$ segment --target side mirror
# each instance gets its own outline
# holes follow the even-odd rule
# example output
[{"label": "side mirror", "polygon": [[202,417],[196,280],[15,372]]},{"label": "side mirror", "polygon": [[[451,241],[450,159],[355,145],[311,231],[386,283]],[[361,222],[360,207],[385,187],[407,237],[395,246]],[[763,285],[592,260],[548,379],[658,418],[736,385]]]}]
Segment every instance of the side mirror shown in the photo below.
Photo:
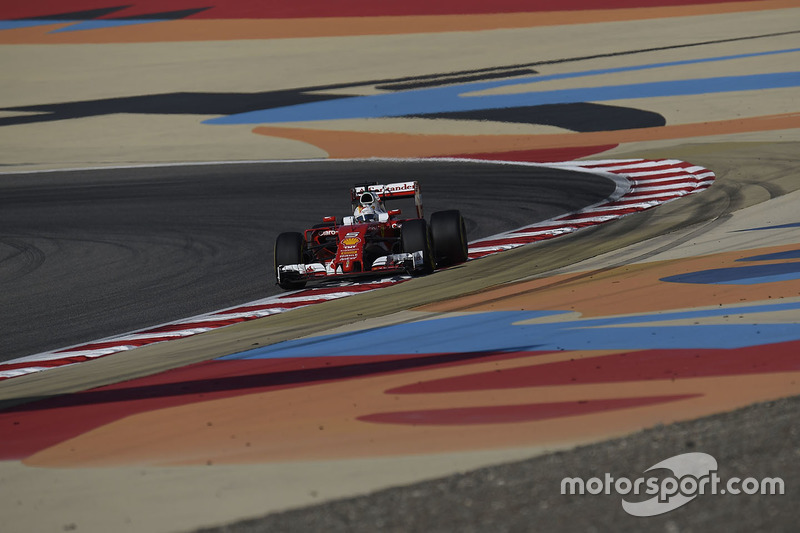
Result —
[{"label": "side mirror", "polygon": [[389,216],[397,216],[401,214],[403,214],[402,213],[401,209],[393,209],[388,211]]},{"label": "side mirror", "polygon": [[336,217],[334,216],[327,216],[323,217],[323,222],[326,223],[335,223],[336,219]]}]

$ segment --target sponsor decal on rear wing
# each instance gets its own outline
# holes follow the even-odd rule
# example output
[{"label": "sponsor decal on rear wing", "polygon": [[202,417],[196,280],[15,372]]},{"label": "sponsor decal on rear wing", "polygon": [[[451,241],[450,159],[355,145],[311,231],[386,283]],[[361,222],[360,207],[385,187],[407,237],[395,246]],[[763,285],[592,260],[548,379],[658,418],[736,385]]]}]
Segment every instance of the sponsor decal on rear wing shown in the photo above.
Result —
[{"label": "sponsor decal on rear wing", "polygon": [[419,194],[419,187],[418,182],[412,180],[411,182],[395,183],[384,185],[384,190],[380,193],[383,198],[413,198]]},{"label": "sponsor decal on rear wing", "polygon": [[357,186],[352,189],[352,197],[354,200],[364,192],[369,191],[378,195],[381,199],[398,198],[413,198],[419,194],[419,186],[417,181],[410,181],[408,182],[402,182],[386,184],[374,184],[363,186]]}]

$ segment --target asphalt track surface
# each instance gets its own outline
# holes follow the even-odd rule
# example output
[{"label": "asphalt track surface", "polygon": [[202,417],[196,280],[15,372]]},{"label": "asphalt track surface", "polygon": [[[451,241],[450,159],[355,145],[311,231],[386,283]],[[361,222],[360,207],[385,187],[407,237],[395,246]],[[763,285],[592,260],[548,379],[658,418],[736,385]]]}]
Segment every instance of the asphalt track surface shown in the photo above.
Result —
[{"label": "asphalt track surface", "polygon": [[271,271],[273,242],[281,231],[300,231],[327,216],[349,213],[349,189],[354,183],[368,181],[386,182],[419,180],[426,214],[445,209],[459,208],[465,217],[470,241],[580,209],[608,197],[615,190],[612,181],[593,175],[531,166],[449,161],[391,161],[370,160],[143,167],[1,175],[0,184],[0,361],[110,336],[258,299],[279,292]]}]

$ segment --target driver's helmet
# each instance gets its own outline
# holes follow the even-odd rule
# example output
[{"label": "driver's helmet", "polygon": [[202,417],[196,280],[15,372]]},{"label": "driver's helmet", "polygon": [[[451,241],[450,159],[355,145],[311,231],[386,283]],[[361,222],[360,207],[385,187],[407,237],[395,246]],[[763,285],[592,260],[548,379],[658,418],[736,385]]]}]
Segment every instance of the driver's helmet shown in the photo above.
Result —
[{"label": "driver's helmet", "polygon": [[373,208],[369,207],[364,207],[358,206],[355,211],[355,220],[360,223],[376,221],[378,220],[377,214]]},{"label": "driver's helmet", "polygon": [[385,210],[381,204],[379,197],[375,194],[369,191],[365,191],[359,198],[359,205],[355,208],[354,215],[356,222],[366,222],[377,221],[379,213],[385,213]]}]

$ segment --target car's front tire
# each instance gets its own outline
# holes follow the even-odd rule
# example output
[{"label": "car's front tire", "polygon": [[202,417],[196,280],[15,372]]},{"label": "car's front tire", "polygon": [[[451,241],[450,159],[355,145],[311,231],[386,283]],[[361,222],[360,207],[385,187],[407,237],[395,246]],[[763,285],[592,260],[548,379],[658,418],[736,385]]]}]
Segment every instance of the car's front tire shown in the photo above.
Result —
[{"label": "car's front tire", "polygon": [[278,265],[300,264],[304,263],[303,256],[304,254],[305,240],[302,234],[297,232],[286,232],[281,234],[277,237],[274,249],[274,266],[276,278],[280,287],[286,290],[295,290],[304,288],[306,285],[306,281],[302,281],[281,279],[278,273]]},{"label": "car's front tire", "polygon": [[430,233],[425,219],[412,219],[404,222],[401,229],[401,239],[403,252],[408,253],[416,252],[421,250],[423,253],[423,267],[420,272],[423,274],[429,274],[433,272],[435,267]]}]

